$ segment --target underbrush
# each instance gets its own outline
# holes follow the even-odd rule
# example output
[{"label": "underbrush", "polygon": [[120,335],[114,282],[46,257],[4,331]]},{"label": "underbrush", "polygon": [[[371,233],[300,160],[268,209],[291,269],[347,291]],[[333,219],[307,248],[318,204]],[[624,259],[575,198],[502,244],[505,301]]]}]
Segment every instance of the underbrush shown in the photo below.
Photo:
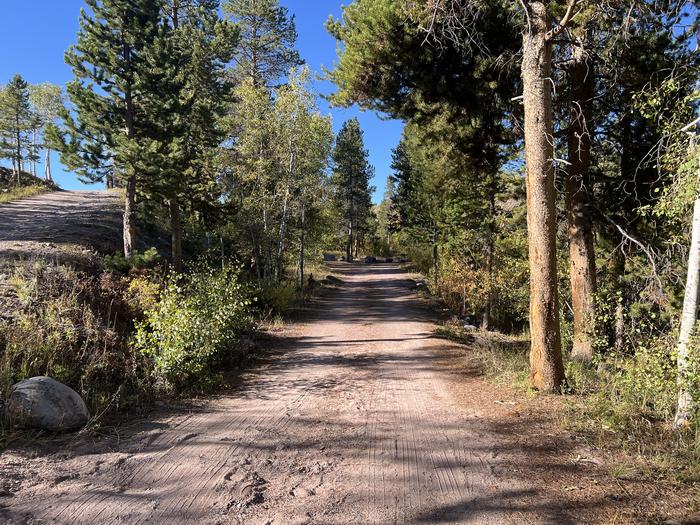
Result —
[{"label": "underbrush", "polygon": [[102,413],[109,409],[141,402],[151,391],[145,371],[145,359],[131,349],[128,340],[132,327],[132,320],[142,315],[137,302],[131,296],[133,290],[128,280],[108,274],[96,276],[61,265],[53,265],[39,261],[16,266],[9,277],[9,284],[14,292],[13,317],[0,325],[0,377],[4,393],[15,382],[32,376],[47,375],[69,385],[81,394],[92,414]]},{"label": "underbrush", "polygon": [[193,267],[189,273],[164,279],[158,271],[132,270],[127,275],[111,272],[94,274],[40,261],[19,263],[8,273],[7,282],[10,291],[0,301],[11,316],[0,321],[0,378],[2,393],[6,395],[11,385],[28,377],[46,375],[70,386],[82,396],[93,416],[110,416],[125,408],[133,408],[147,403],[157,395],[187,392],[217,383],[222,368],[236,360],[240,335],[251,327],[249,306],[253,299],[250,290],[240,283],[238,266],[228,265],[223,269],[212,269],[203,264]]},{"label": "underbrush", "polygon": [[529,341],[527,337],[523,336],[507,335],[496,332],[487,332],[466,330],[459,323],[453,322],[441,324],[436,331],[436,335],[468,346],[467,363],[471,369],[478,369],[486,378],[494,383],[512,385],[526,389],[529,376],[529,363],[528,359]]},{"label": "underbrush", "polygon": [[[694,421],[683,431],[674,431],[671,427],[677,401],[675,357],[674,353],[675,339],[665,335],[637,351],[634,355],[609,353],[599,357],[592,366],[571,361],[566,364],[567,382],[562,424],[565,428],[586,437],[597,447],[620,450],[633,460],[630,464],[614,466],[611,476],[633,476],[688,485],[700,484],[700,421]],[[513,387],[524,392],[528,390],[529,364],[528,360],[529,342],[526,336],[516,337],[491,332],[467,331],[457,323],[451,322],[438,327],[437,335],[465,344],[468,348],[467,368],[479,370],[489,381]],[[695,504],[700,508],[700,500]]]},{"label": "underbrush", "polygon": [[52,190],[44,185],[30,185],[28,186],[22,186],[0,189],[0,204],[11,202],[23,198],[34,196]]},{"label": "underbrush", "polygon": [[255,305],[260,317],[264,320],[279,324],[295,309],[303,305],[305,301],[317,294],[321,288],[335,286],[342,281],[331,273],[325,264],[315,263],[308,263],[306,269],[303,291],[299,289],[298,276],[294,276],[292,272],[288,272],[290,277],[280,282],[274,280],[259,282],[255,284],[257,301]]},{"label": "underbrush", "polygon": [[609,353],[600,357],[594,366],[588,367],[575,362],[568,365],[568,378],[574,395],[571,400],[565,420],[567,427],[586,434],[601,445],[616,446],[641,459],[645,474],[651,477],[666,479],[675,483],[700,484],[700,420],[693,421],[683,430],[672,430],[671,425],[676,409],[677,395],[675,358],[674,352],[675,340],[665,335],[640,349],[633,355]]}]

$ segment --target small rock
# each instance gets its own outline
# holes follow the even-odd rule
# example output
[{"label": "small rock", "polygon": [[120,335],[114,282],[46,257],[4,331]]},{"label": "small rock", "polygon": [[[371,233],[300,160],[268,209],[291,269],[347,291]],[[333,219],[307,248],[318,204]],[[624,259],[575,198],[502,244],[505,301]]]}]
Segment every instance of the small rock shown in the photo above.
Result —
[{"label": "small rock", "polygon": [[6,407],[7,416],[12,424],[28,428],[36,428],[53,431],[60,431],[71,430],[83,427],[89,421],[89,413],[83,400],[73,389],[49,377],[40,376],[21,381],[12,387]]}]

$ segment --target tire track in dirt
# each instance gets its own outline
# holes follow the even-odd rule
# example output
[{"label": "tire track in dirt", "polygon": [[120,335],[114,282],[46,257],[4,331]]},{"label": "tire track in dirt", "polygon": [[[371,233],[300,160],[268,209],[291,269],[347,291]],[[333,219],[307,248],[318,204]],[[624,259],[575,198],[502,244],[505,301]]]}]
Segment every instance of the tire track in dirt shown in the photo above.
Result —
[{"label": "tire track in dirt", "polygon": [[133,428],[118,450],[76,457],[67,465],[55,464],[56,470],[75,476],[57,485],[36,484],[12,500],[0,513],[10,523],[112,523],[289,524],[508,523],[512,514],[506,504],[494,505],[502,491],[488,469],[489,450],[488,433],[448,394],[449,371],[439,354],[450,344],[434,339],[426,310],[413,296],[403,273],[393,265],[360,266],[338,265],[347,283],[339,290],[319,300],[306,323],[293,328],[279,343],[279,352],[263,366],[246,373],[239,392],[210,401],[193,413],[172,416]]}]

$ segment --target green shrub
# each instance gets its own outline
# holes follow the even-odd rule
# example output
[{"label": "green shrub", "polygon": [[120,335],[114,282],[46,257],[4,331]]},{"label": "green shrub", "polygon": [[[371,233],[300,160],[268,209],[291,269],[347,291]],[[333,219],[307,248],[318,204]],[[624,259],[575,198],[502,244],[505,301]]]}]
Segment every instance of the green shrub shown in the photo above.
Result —
[{"label": "green shrub", "polygon": [[250,308],[251,300],[249,291],[240,281],[240,269],[236,266],[228,265],[221,269],[215,269],[199,264],[188,274],[174,276],[164,289],[158,302],[146,312],[145,319],[137,327],[134,342],[136,348],[151,359],[156,378],[166,389],[207,386],[217,382],[221,365],[238,357],[239,336],[251,326]]},{"label": "green shrub", "polygon": [[126,259],[123,255],[118,253],[111,256],[105,256],[103,260],[103,268],[108,271],[119,274],[125,274],[134,269],[140,270],[153,268],[159,265],[162,261],[157,249],[152,247],[144,252],[135,251],[130,259]]},{"label": "green shrub", "polygon": [[299,294],[296,284],[291,282],[281,283],[274,282],[263,284],[258,292],[259,306],[264,310],[266,309],[277,315],[284,315],[292,308],[299,298]]}]

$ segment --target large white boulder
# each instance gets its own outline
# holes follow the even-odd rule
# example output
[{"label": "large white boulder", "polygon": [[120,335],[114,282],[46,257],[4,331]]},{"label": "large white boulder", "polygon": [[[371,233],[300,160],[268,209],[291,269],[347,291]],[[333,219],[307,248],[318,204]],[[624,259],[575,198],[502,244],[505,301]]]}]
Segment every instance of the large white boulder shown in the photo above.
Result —
[{"label": "large white boulder", "polygon": [[40,376],[24,380],[17,383],[12,387],[6,407],[7,415],[11,424],[28,428],[37,428],[54,431],[72,430],[83,427],[88,421],[89,413],[85,404],[79,394],[69,387],[49,377]]}]

